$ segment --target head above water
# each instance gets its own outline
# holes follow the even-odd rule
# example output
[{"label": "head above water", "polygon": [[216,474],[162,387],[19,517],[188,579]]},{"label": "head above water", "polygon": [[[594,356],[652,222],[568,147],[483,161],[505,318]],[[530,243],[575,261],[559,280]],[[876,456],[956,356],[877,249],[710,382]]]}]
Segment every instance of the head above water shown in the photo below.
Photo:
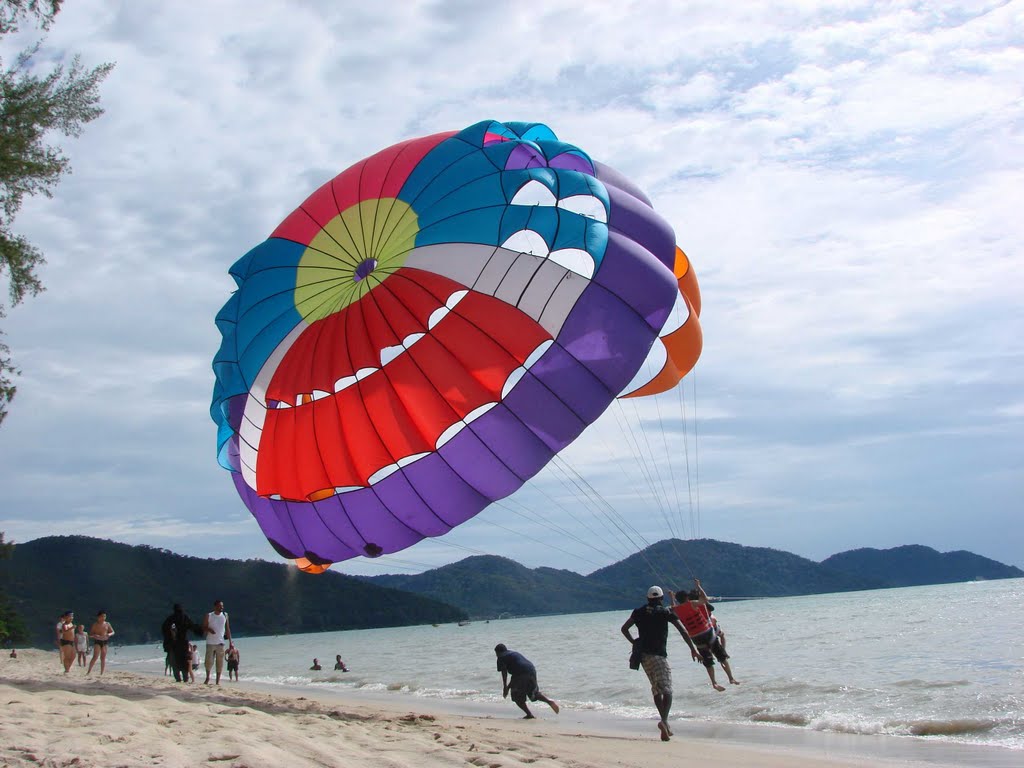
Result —
[{"label": "head above water", "polygon": [[499,644],[495,646],[494,650],[497,656],[508,651],[507,646],[503,644],[499,643]]}]

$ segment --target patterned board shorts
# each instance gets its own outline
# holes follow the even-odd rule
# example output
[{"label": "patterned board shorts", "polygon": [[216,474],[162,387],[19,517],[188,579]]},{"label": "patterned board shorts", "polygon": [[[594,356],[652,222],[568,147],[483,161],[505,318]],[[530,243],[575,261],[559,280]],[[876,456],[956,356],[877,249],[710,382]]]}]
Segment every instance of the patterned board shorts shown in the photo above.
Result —
[{"label": "patterned board shorts", "polygon": [[672,695],[672,679],[670,666],[666,657],[649,654],[644,654],[640,660],[651,684],[652,695]]}]

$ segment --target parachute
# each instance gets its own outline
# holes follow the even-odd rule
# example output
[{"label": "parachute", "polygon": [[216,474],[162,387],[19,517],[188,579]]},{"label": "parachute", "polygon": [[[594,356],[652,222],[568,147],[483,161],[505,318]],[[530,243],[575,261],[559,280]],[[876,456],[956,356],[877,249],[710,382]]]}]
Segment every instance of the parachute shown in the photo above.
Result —
[{"label": "parachute", "polygon": [[378,557],[444,534],[522,486],[599,417],[617,396],[635,397],[669,390],[694,366],[701,349],[699,289],[691,267],[668,224],[634,184],[540,124],[484,121],[463,130],[404,141],[358,162],[315,191],[263,241],[229,269],[238,286],[216,318],[223,339],[213,364],[216,379],[210,413],[218,428],[218,459],[274,549],[310,573],[355,556]]}]

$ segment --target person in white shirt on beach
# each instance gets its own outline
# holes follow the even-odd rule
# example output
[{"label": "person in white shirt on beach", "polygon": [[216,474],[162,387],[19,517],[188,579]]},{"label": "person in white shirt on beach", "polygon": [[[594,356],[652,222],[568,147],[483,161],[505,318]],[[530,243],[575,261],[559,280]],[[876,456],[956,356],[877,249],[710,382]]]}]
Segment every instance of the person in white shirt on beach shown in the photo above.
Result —
[{"label": "person in white shirt on beach", "polygon": [[214,610],[205,616],[203,624],[203,632],[206,639],[205,667],[206,673],[205,684],[209,684],[212,666],[216,665],[216,685],[220,683],[224,663],[225,645],[225,640],[230,640],[231,636],[228,615],[224,610],[224,603],[217,599],[214,603]]}]

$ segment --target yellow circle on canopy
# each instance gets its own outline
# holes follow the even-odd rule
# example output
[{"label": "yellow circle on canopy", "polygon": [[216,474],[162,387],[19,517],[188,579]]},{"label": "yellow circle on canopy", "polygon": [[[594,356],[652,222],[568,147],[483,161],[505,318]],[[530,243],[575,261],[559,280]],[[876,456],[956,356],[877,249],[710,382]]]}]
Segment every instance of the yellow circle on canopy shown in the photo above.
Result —
[{"label": "yellow circle on canopy", "polygon": [[294,294],[296,308],[305,320],[311,323],[324,318],[349,306],[403,265],[408,254],[414,246],[419,229],[417,215],[407,203],[394,198],[374,198],[350,207],[329,221],[310,242],[299,261]]}]

